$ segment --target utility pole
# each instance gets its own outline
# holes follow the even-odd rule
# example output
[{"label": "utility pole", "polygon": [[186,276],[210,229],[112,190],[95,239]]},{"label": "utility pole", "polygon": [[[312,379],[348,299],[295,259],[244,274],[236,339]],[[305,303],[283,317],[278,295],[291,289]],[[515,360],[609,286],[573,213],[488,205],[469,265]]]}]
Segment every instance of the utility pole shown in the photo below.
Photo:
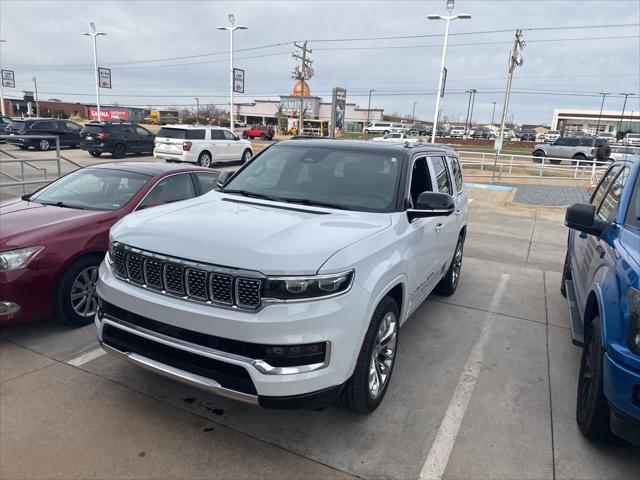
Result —
[{"label": "utility pole", "polygon": [[477,91],[476,89],[472,89],[471,111],[470,113],[469,124],[469,129],[471,129],[472,128],[473,114],[475,103],[475,99]]},{"label": "utility pole", "polygon": [[494,118],[496,105],[497,102],[493,101],[495,102],[492,102],[493,106],[493,108],[491,120],[491,126],[493,127],[494,122]]},{"label": "utility pole", "polygon": [[293,58],[297,59],[301,61],[301,65],[299,69],[294,70],[294,78],[297,78],[300,82],[300,98],[299,121],[298,134],[303,136],[304,128],[304,99],[305,81],[312,77],[309,74],[309,68],[311,65],[312,61],[307,58],[307,53],[312,53],[312,50],[307,48],[307,42],[306,40],[302,46],[296,42],[294,46],[302,50],[302,54],[301,56],[295,53],[292,54]]},{"label": "utility pole", "polygon": [[412,116],[412,120],[414,124],[415,122],[415,108],[417,103],[418,105],[419,101],[414,101],[413,105]]},{"label": "utility pole", "polygon": [[233,14],[228,14],[229,26],[221,26],[215,27],[219,30],[224,30],[229,31],[230,37],[230,64],[229,68],[230,82],[230,111],[229,115],[231,132],[233,132],[235,127],[234,122],[234,115],[233,111],[234,105],[233,101],[234,85],[234,65],[233,61],[234,45],[234,32],[237,30],[247,30],[248,27],[241,25],[235,25],[235,18]]},{"label": "utility pole", "polygon": [[[3,88],[1,80],[0,83],[0,96],[1,112],[4,117],[6,115],[5,108],[4,98],[3,93]],[[6,40],[4,40],[0,39],[0,47],[2,43],[6,43]],[[0,50],[0,61],[2,57],[1,52],[1,48]]]},{"label": "utility pole", "polygon": [[32,80],[33,80],[34,84],[35,99],[36,105],[36,116],[39,117],[40,117],[40,113],[38,96],[37,81],[36,77],[34,76]]},{"label": "utility pole", "polygon": [[97,120],[101,122],[101,114],[100,95],[99,90],[100,86],[99,81],[98,62],[97,57],[97,42],[96,40],[98,36],[103,36],[108,34],[101,32],[97,32],[95,25],[92,21],[90,24],[91,32],[86,32],[82,35],[92,37],[93,43],[93,54],[94,64],[95,82],[96,94]]},{"label": "utility pole", "polygon": [[619,135],[621,132],[623,119],[625,111],[628,96],[632,96],[636,94],[632,93],[621,93],[618,95],[624,95],[625,99],[624,100],[623,106],[620,119],[619,124],[617,135]]},{"label": "utility pole", "polygon": [[469,121],[469,116],[471,105],[471,99],[473,92],[473,90],[468,90],[464,92],[469,94],[468,106],[465,121],[465,135],[466,135],[468,131]]},{"label": "utility pole", "polygon": [[199,124],[199,99],[198,97],[194,97],[196,101],[196,124]]},{"label": "utility pole", "polygon": [[495,179],[495,174],[499,155],[502,145],[504,131],[507,115],[512,82],[513,73],[516,67],[522,66],[524,61],[522,57],[522,50],[525,45],[522,32],[521,30],[517,30],[515,34],[514,44],[511,51],[509,61],[509,71],[502,114],[500,130],[498,138],[496,140],[494,166],[492,174],[492,183]]},{"label": "utility pole", "polygon": [[365,127],[369,124],[370,118],[371,97],[372,92],[376,91],[374,89],[370,89],[369,91],[369,95],[367,113],[367,122],[365,126]]}]

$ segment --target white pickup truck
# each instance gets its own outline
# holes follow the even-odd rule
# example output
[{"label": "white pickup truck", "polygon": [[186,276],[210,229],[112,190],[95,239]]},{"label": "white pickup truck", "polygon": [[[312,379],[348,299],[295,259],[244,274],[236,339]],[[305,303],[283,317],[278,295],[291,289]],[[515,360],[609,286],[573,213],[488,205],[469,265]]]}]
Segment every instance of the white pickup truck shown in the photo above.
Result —
[{"label": "white pickup truck", "polygon": [[446,147],[425,143],[401,144],[313,139],[294,139],[271,145],[236,172],[226,171],[219,178],[220,189],[199,198],[127,215],[111,229],[109,252],[100,269],[97,290],[100,300],[96,321],[100,344],[108,352],[147,369],[227,397],[270,408],[316,408],[336,402],[357,413],[370,413],[380,404],[389,385],[397,355],[400,327],[434,289],[445,296],[455,293],[460,277],[467,222],[468,198],[456,152]]},{"label": "white pickup truck", "polygon": [[416,142],[420,141],[418,137],[408,135],[407,133],[401,132],[392,132],[380,137],[375,137],[371,139],[372,141],[385,142]]}]

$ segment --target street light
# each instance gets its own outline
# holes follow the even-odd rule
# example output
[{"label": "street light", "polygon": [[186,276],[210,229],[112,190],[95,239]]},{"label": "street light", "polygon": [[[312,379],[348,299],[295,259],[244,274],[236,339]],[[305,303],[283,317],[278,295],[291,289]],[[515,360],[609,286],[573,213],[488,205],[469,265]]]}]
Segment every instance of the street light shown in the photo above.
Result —
[{"label": "street light", "polygon": [[220,30],[225,30],[229,31],[230,35],[230,118],[230,128],[233,132],[234,128],[233,102],[234,84],[233,62],[234,40],[234,34],[235,30],[245,30],[249,28],[242,25],[235,25],[235,19],[233,14],[229,14],[228,18],[230,25],[228,26],[218,26],[217,29]]},{"label": "street light", "polygon": [[196,101],[196,124],[199,124],[199,99],[198,97],[194,97]]},{"label": "street light", "polygon": [[[596,131],[592,141],[592,148],[595,147],[597,137],[599,133],[600,122],[602,114],[604,104],[606,96],[611,94],[608,92],[600,92],[599,95],[602,95],[602,100],[596,128]],[[591,184],[595,184],[596,174],[596,162],[597,158],[595,156],[592,161]]]},{"label": "street light", "polygon": [[496,103],[498,102],[493,101],[495,102],[492,102],[493,106],[493,108],[491,120],[491,125],[493,128],[494,120],[495,111]]},{"label": "street light", "polygon": [[[3,86],[1,80],[0,83],[0,97],[1,111],[3,116],[7,115],[6,114],[5,110],[5,106],[3,92]],[[6,40],[4,40],[0,39],[0,44],[2,43],[6,43]],[[0,60],[2,57],[0,53],[0,55]]]},{"label": "street light", "polygon": [[442,93],[442,84],[444,69],[446,55],[446,51],[450,25],[450,21],[457,19],[471,19],[471,15],[467,14],[463,14],[453,15],[454,4],[455,0],[447,0],[447,10],[449,11],[449,15],[443,16],[444,15],[431,14],[426,17],[430,20],[445,20],[446,24],[444,38],[443,50],[438,83],[438,90],[435,107],[431,143],[435,143],[436,129],[437,127],[440,97]]},{"label": "street light", "polygon": [[365,126],[369,124],[370,118],[370,114],[371,96],[372,92],[376,91],[374,89],[370,89],[369,91],[369,95],[367,113],[367,122]]},{"label": "street light", "polygon": [[416,104],[420,103],[418,102],[420,101],[414,101],[413,106],[412,116],[412,120],[415,124],[415,108]]},{"label": "street light", "polygon": [[621,115],[617,134],[619,135],[621,132],[623,119],[625,111],[627,99],[629,96],[633,96],[636,94],[632,93],[621,93],[618,95],[624,95],[625,98],[624,101]]},{"label": "street light", "polygon": [[91,32],[86,32],[82,34],[93,38],[93,50],[95,77],[96,98],[97,110],[98,121],[102,120],[101,119],[101,111],[99,91],[99,77],[97,59],[97,44],[96,39],[98,36],[107,35],[106,33],[96,31],[95,23],[91,22],[90,24]]}]

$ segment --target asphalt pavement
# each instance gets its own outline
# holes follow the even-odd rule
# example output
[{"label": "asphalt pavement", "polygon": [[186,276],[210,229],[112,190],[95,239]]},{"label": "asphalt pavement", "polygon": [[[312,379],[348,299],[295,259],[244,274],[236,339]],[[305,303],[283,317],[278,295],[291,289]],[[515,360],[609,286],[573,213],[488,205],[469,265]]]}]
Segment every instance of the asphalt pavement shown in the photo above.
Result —
[{"label": "asphalt pavement", "polygon": [[592,479],[639,479],[640,449],[589,443],[579,434],[574,417],[580,350],[571,344],[567,306],[559,291],[566,236],[562,209],[524,206],[510,203],[512,192],[469,188],[473,199],[461,279],[457,293],[450,297],[431,296],[400,329],[398,359],[388,393],[380,408],[368,416],[355,416],[333,406],[320,411],[285,411],[263,410],[196,390],[129,365],[98,350],[93,325],[73,330],[51,321],[0,330],[0,479],[51,478],[368,478],[416,479],[441,477],[449,479]]}]

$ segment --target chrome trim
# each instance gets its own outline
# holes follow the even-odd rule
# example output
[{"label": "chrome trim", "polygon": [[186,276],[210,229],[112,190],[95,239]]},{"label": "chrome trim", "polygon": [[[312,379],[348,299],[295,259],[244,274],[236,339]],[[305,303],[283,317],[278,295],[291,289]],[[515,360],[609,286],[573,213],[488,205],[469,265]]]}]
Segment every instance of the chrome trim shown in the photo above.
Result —
[{"label": "chrome trim", "polygon": [[258,405],[258,396],[249,394],[225,388],[214,380],[161,363],[144,356],[130,352],[123,352],[101,342],[101,346],[106,352],[140,367],[171,379],[177,380],[183,383],[207,390],[218,395],[241,401],[249,404]]},{"label": "chrome trim", "polygon": [[98,334],[98,338],[102,341],[102,331],[105,324],[110,325],[115,328],[119,328],[125,331],[159,343],[191,353],[204,356],[215,360],[224,361],[232,360],[236,362],[244,363],[248,367],[252,367],[261,374],[268,375],[288,375],[312,372],[326,368],[329,364],[331,355],[331,346],[330,342],[326,342],[325,353],[325,360],[321,363],[289,367],[275,367],[260,359],[255,359],[195,344],[160,333],[154,332],[109,315],[105,314],[101,321]]}]

